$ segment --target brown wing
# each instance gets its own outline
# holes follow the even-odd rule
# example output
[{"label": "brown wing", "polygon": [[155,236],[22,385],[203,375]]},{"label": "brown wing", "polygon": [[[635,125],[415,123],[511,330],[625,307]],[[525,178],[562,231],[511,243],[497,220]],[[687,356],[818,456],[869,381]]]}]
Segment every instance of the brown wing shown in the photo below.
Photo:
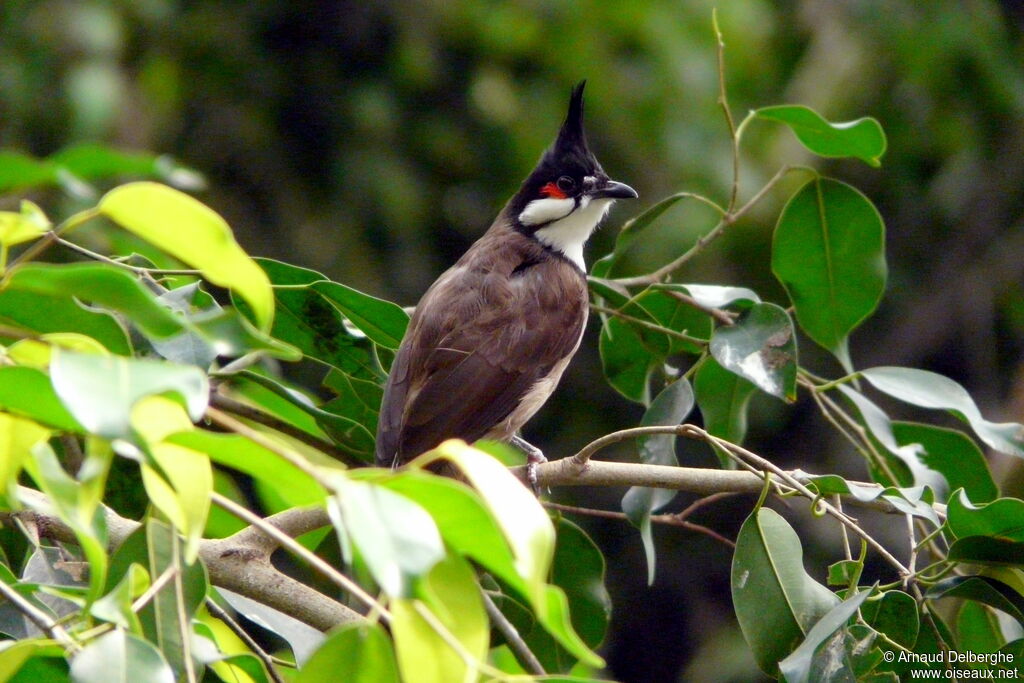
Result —
[{"label": "brown wing", "polygon": [[479,439],[510,414],[533,385],[576,348],[585,321],[587,301],[584,278],[570,263],[544,253],[538,261],[519,261],[504,268],[483,272],[460,265],[442,276],[421,301],[395,361],[385,392],[378,433],[377,462],[384,466],[403,463],[448,438],[461,438],[470,442]]}]

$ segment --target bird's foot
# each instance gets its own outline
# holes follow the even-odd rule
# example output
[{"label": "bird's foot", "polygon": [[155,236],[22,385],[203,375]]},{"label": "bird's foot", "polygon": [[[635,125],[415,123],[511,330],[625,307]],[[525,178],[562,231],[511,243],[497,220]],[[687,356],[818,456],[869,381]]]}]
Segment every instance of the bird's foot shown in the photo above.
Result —
[{"label": "bird's foot", "polygon": [[540,497],[541,492],[539,487],[537,469],[538,465],[548,461],[540,449],[518,436],[513,436],[509,443],[521,450],[527,455],[527,463],[526,468],[527,480],[536,496]]}]

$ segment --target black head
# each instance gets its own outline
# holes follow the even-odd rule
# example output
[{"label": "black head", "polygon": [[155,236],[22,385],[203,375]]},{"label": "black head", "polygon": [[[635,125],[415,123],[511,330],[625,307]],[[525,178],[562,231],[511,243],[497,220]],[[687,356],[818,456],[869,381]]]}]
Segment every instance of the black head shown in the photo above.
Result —
[{"label": "black head", "polygon": [[586,81],[582,81],[572,89],[567,115],[553,144],[549,147],[510,203],[510,214],[515,218],[519,228],[532,232],[551,222],[541,211],[542,220],[535,221],[524,212],[531,203],[543,199],[574,200],[574,207],[580,207],[582,199],[592,200],[601,198],[614,199],[635,198],[638,194],[627,185],[610,180],[598,161],[589,149],[583,124],[583,93]]}]

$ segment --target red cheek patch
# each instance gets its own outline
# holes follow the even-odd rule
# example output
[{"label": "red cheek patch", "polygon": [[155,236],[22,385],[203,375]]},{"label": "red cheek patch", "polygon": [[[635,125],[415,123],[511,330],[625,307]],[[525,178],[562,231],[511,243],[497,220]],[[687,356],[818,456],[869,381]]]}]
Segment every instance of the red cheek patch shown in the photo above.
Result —
[{"label": "red cheek patch", "polygon": [[555,182],[549,182],[540,189],[541,196],[551,197],[559,199],[564,199],[567,195],[559,188]]}]

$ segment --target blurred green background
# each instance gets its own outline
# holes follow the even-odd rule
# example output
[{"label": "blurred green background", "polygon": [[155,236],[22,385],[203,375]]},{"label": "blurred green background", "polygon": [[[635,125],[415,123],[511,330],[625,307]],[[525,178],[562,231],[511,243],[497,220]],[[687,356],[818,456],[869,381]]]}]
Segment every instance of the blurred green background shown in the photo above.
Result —
[{"label": "blurred green background", "polygon": [[[588,248],[590,261],[608,251],[617,229],[631,214],[672,192],[688,190],[726,198],[731,176],[730,146],[718,104],[711,2],[612,2],[413,0],[387,2],[7,0],[0,5],[0,146],[43,157],[82,140],[170,155],[205,174],[209,186],[197,196],[225,216],[251,254],[275,256],[408,306],[484,230],[556,133],[572,83],[587,77],[587,124],[591,144],[609,174],[638,188],[641,202],[618,207]],[[965,384],[991,419],[1024,419],[1024,58],[1022,3],[969,1],[794,0],[719,3],[731,103],[738,119],[750,108],[779,103],[806,103],[834,122],[873,114],[889,134],[889,151],[877,171],[855,161],[815,162],[784,129],[756,122],[744,139],[741,196],[749,197],[783,164],[811,164],[862,189],[878,206],[888,226],[889,289],[880,311],[851,338],[855,365],[912,365],[942,372]],[[605,650],[612,674],[623,681],[750,680],[755,674],[732,617],[728,586],[729,550],[704,536],[660,527],[658,580],[647,588],[639,538],[626,524],[584,521],[607,554],[615,612]],[[635,424],[642,410],[616,395],[601,378],[594,325],[555,399],[525,431],[551,457],[563,457],[604,432]],[[806,403],[788,407],[765,397],[753,402],[751,446],[786,466],[865,478],[865,472]],[[785,300],[768,267],[771,229],[795,177],[679,275],[679,281],[745,285],[780,303]],[[695,203],[674,208],[634,251],[631,270],[663,264],[713,225],[715,217]],[[735,498],[707,509],[697,519],[733,537],[751,501]],[[833,530],[807,525],[808,565],[817,572],[835,556]],[[834,377],[840,371],[824,353],[802,338],[802,363]],[[586,504],[616,509],[622,491],[587,492]],[[688,464],[713,465],[711,453],[683,444],[680,458]],[[1022,494],[1011,467],[995,462],[1009,495]],[[51,207],[76,201],[55,191],[33,195]],[[556,494],[573,503],[580,492]],[[614,457],[632,456],[627,444]]]}]

